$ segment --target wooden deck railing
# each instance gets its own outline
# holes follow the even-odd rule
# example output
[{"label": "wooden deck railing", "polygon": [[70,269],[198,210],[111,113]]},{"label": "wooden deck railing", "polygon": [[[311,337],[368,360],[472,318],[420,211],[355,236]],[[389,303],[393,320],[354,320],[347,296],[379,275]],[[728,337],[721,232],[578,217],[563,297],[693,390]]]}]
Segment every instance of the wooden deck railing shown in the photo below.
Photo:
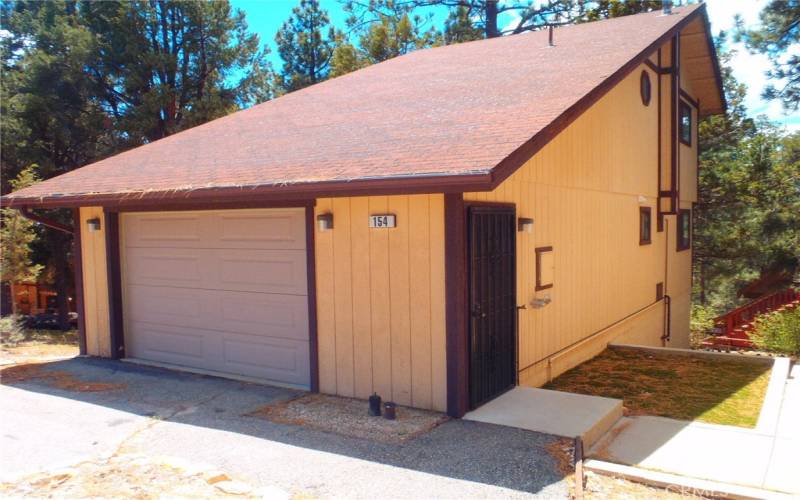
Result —
[{"label": "wooden deck railing", "polygon": [[758,315],[772,311],[800,299],[800,292],[790,288],[762,297],[718,317],[714,321],[715,327],[714,334],[728,337],[733,336],[737,333],[745,333],[740,331],[746,329]]}]

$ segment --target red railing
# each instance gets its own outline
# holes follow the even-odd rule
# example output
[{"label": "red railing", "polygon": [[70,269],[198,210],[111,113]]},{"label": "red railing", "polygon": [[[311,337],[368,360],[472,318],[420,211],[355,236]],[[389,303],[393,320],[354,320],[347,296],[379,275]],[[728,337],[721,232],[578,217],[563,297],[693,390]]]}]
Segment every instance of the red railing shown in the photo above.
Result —
[{"label": "red railing", "polygon": [[702,344],[715,346],[724,345],[736,347],[752,347],[748,332],[752,326],[752,322],[757,316],[800,301],[800,292],[790,288],[785,290],[778,291],[755,300],[714,319],[713,337],[708,338]]}]

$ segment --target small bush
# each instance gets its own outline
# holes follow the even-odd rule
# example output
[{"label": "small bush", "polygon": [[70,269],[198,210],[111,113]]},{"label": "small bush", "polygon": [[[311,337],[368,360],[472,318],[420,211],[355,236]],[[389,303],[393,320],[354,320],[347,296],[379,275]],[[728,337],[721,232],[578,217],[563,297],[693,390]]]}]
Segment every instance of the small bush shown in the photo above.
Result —
[{"label": "small bush", "polygon": [[18,315],[8,315],[10,316],[0,317],[0,334],[4,342],[15,343],[25,339],[25,322],[24,318]]},{"label": "small bush", "polygon": [[694,304],[691,309],[690,334],[690,342],[692,347],[700,347],[701,343],[709,334],[714,325],[714,320],[717,315],[715,308]]},{"label": "small bush", "polygon": [[753,332],[750,336],[757,348],[768,351],[794,356],[800,356],[800,306],[796,308],[782,311],[776,311],[762,315],[755,319]]}]

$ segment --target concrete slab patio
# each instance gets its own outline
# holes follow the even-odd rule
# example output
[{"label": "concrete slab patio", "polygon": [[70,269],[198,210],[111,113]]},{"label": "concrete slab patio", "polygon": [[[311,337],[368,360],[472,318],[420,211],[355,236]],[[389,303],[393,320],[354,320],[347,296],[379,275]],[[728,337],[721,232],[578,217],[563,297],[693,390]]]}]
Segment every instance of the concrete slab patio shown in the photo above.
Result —
[{"label": "concrete slab patio", "polygon": [[772,420],[777,413],[777,424],[759,425],[754,429],[690,422],[650,416],[624,417],[590,450],[589,455],[599,460],[712,481],[740,485],[796,495],[800,494],[800,478],[797,454],[800,444],[800,367],[795,366],[790,377],[785,382],[777,412],[769,411],[763,416]]},{"label": "concrete slab patio", "polygon": [[472,421],[452,420],[402,445],[389,444],[314,430],[295,425],[286,425],[248,416],[255,408],[295,396],[297,391],[103,360],[74,359],[47,364],[45,370],[67,372],[81,379],[121,384],[121,389],[102,392],[74,392],[49,386],[38,379],[0,386],[0,482],[12,482],[32,473],[67,467],[84,461],[123,456],[169,457],[173,460],[221,470],[234,479],[259,488],[274,488],[290,496],[336,498],[525,498],[537,495],[550,498],[568,497],[568,483],[559,471],[557,460],[546,451],[558,438],[540,433]]},{"label": "concrete slab patio", "polygon": [[623,414],[622,400],[525,387],[516,387],[482,406],[466,414],[464,419],[514,427],[571,438],[581,436],[587,448],[603,435]]}]

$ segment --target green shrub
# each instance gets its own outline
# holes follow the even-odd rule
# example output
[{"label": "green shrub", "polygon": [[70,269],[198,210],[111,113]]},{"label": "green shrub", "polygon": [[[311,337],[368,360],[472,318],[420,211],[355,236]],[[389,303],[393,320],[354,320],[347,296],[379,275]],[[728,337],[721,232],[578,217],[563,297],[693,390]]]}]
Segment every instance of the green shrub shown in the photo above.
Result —
[{"label": "green shrub", "polygon": [[767,351],[800,357],[800,306],[790,310],[776,311],[759,316],[754,322],[754,330],[750,336],[757,348]]},{"label": "green shrub", "polygon": [[717,311],[712,307],[693,304],[691,310],[690,333],[690,342],[693,347],[699,347],[703,339],[709,335],[709,331],[714,325],[714,320],[717,315]]},{"label": "green shrub", "polygon": [[10,316],[0,317],[0,334],[4,342],[14,343],[22,340],[25,336],[24,320],[19,315],[8,315]]}]

